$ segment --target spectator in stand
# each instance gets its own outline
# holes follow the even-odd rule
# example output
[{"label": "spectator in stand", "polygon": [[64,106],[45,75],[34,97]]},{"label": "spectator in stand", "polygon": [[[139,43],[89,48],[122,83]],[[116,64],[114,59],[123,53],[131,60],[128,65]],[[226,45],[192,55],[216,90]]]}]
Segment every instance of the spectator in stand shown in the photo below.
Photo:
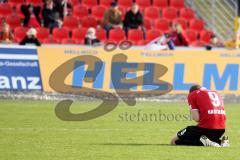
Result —
[{"label": "spectator in stand", "polygon": [[171,35],[173,41],[176,47],[177,46],[188,46],[188,43],[183,33],[183,30],[181,25],[177,23],[173,24]]},{"label": "spectator in stand", "polygon": [[4,21],[3,23],[2,21],[0,36],[0,42],[3,43],[12,43],[13,39],[13,34],[10,29],[9,25]]},{"label": "spectator in stand", "polygon": [[57,10],[59,13],[60,18],[63,20],[64,16],[67,16],[72,14],[72,9],[73,9],[71,4],[67,2],[69,1],[66,0],[55,0],[53,1],[56,6]]},{"label": "spectator in stand", "polygon": [[210,45],[212,45],[214,47],[224,47],[223,41],[222,43],[215,35],[212,35],[210,41]]},{"label": "spectator in stand", "polygon": [[146,32],[143,24],[143,16],[139,10],[139,6],[135,3],[134,3],[131,8],[132,9],[128,11],[125,16],[124,23],[124,29],[126,33],[127,36],[127,34],[129,29],[140,29],[144,32],[144,36]]},{"label": "spectator in stand", "polygon": [[34,6],[31,4],[28,5],[24,4],[21,6],[21,10],[24,16],[23,26],[24,25],[26,27],[32,27],[36,28],[41,26],[41,19],[39,15],[41,10],[41,7],[39,6]]},{"label": "spectator in stand", "polygon": [[206,47],[206,50],[212,50],[212,48],[224,47],[223,41],[222,43],[215,35],[212,35],[210,41],[210,43],[204,47]]},{"label": "spectator in stand", "polygon": [[46,1],[43,8],[42,15],[43,15],[44,27],[50,28],[52,31],[52,29],[57,27],[61,27],[63,23],[60,17],[59,11],[59,7],[52,1],[54,0],[46,0]]},{"label": "spectator in stand", "polygon": [[37,46],[41,46],[41,44],[39,40],[38,40],[36,36],[37,34],[37,33],[36,29],[32,28],[30,28],[26,34],[26,35],[22,41],[21,40],[20,45],[33,44]]},{"label": "spectator in stand", "polygon": [[88,29],[85,37],[85,41],[84,44],[87,45],[94,45],[92,46],[100,44],[100,40],[98,38],[97,40],[96,34],[96,30],[95,29],[91,27],[91,28]]},{"label": "spectator in stand", "polygon": [[116,2],[112,2],[111,5],[110,9],[105,12],[103,20],[103,26],[107,33],[107,38],[109,35],[109,31],[114,28],[122,28],[122,12],[119,10],[118,5]]},{"label": "spectator in stand", "polygon": [[172,39],[170,34],[168,33],[166,33],[161,36],[157,38],[156,38],[147,44],[145,45],[145,49],[148,50],[175,50],[175,45]]}]

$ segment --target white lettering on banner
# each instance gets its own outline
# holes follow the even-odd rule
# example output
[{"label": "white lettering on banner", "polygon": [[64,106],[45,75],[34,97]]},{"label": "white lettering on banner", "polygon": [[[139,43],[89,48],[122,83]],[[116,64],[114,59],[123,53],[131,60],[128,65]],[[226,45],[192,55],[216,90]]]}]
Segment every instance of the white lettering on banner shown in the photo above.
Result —
[{"label": "white lettering on banner", "polygon": [[28,87],[28,89],[38,90],[42,88],[41,87],[40,85],[36,85],[40,82],[40,78],[38,77],[27,77],[27,81],[29,82]]},{"label": "white lettering on banner", "polygon": [[0,76],[0,89],[10,89],[11,88],[9,79],[7,78],[9,77],[4,76]]},{"label": "white lettering on banner", "polygon": [[17,76],[13,76],[10,78],[9,78],[5,76],[1,76],[0,74],[0,89],[20,89],[18,88],[26,89],[37,90],[41,89],[41,86],[37,84],[40,82],[40,78],[38,77],[28,77],[24,78],[26,77]]}]

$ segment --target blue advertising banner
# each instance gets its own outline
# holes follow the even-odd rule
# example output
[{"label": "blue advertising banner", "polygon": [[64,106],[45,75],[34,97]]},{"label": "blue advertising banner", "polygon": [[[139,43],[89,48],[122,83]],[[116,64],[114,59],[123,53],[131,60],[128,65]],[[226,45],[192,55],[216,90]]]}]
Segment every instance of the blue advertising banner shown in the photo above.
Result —
[{"label": "blue advertising banner", "polygon": [[42,84],[40,72],[38,59],[37,50],[36,48],[26,47],[12,47],[14,46],[8,47],[1,47],[0,45],[0,91],[42,91]]}]

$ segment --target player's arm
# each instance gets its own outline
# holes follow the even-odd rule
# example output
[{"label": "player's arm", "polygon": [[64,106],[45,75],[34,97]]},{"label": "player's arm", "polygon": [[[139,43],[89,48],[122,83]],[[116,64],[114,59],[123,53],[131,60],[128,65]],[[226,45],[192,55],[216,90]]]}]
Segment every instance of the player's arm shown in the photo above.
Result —
[{"label": "player's arm", "polygon": [[197,109],[191,109],[190,111],[192,119],[197,122],[199,122],[199,110]]},{"label": "player's arm", "polygon": [[198,106],[196,102],[196,95],[194,92],[192,95],[191,93],[188,97],[188,102],[190,110],[190,112],[191,116],[194,121],[199,122],[199,111]]}]

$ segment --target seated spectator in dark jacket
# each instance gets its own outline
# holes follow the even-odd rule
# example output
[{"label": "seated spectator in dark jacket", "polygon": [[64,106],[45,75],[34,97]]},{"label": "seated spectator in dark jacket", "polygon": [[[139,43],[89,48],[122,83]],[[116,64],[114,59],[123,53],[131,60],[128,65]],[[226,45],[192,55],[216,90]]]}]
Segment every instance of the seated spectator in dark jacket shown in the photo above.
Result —
[{"label": "seated spectator in dark jacket", "polygon": [[139,6],[135,3],[134,3],[131,8],[132,9],[128,11],[125,16],[124,23],[124,29],[126,32],[127,33],[129,29],[141,29],[145,34],[145,29],[143,23],[143,16],[139,10]]},{"label": "seated spectator in dark jacket", "polygon": [[28,5],[23,4],[21,7],[21,10],[24,16],[23,26],[24,25],[26,27],[32,27],[36,28],[41,26],[41,20],[39,16],[41,9],[41,7],[39,6],[34,6],[30,4]]},{"label": "seated spectator in dark jacket", "polygon": [[122,12],[120,11],[116,2],[112,2],[111,5],[110,9],[105,12],[103,20],[103,28],[106,30],[107,34],[108,35],[109,35],[109,31],[114,28],[122,28]]},{"label": "seated spectator in dark jacket", "polygon": [[33,44],[37,46],[40,46],[41,44],[39,40],[38,40],[36,36],[37,32],[36,29],[32,28],[30,28],[26,34],[26,36],[24,38],[20,43],[20,45]]},{"label": "seated spectator in dark jacket", "polygon": [[44,26],[45,27],[52,29],[57,27],[61,27],[62,25],[62,21],[60,17],[59,10],[59,9],[55,3],[54,4],[53,0],[46,0],[42,13],[43,16]]},{"label": "seated spectator in dark jacket", "polygon": [[13,34],[10,29],[9,25],[5,22],[2,22],[0,36],[0,42],[3,43],[12,43],[13,39]]},{"label": "seated spectator in dark jacket", "polygon": [[171,37],[176,47],[177,46],[188,46],[188,43],[183,33],[183,30],[180,24],[176,23],[177,24],[173,24],[173,28],[171,29],[173,29],[171,33]]},{"label": "seated spectator in dark jacket", "polygon": [[98,38],[97,40],[96,34],[96,30],[95,29],[91,27],[91,28],[88,29],[85,37],[85,41],[84,44],[87,45],[96,45],[100,44],[100,40]]}]

